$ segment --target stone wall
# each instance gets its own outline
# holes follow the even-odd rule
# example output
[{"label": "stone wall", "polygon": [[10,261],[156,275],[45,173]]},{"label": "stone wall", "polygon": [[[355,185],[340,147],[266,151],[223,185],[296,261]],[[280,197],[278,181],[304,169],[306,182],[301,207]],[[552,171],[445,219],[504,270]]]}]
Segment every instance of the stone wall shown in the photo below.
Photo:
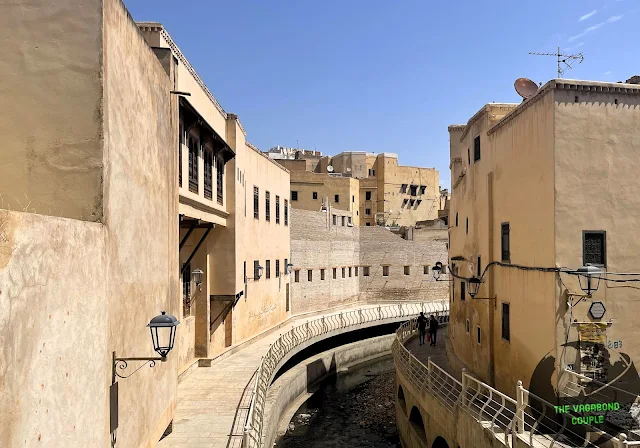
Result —
[{"label": "stone wall", "polygon": [[[292,277],[291,305],[293,314],[311,311],[359,300],[446,300],[448,293],[448,282],[434,282],[430,269],[436,261],[446,262],[447,230],[433,230],[423,229],[414,231],[415,241],[405,240],[382,227],[351,227],[333,226],[330,218],[325,213],[293,209],[292,214],[291,241],[292,261],[294,265]],[[384,266],[388,266],[388,276],[385,271]],[[310,281],[308,275],[309,269],[312,273]],[[336,280],[332,277],[336,268]],[[409,274],[404,274],[407,265]],[[345,271],[344,279],[342,275],[343,267]],[[321,275],[324,268],[324,281]]]}]

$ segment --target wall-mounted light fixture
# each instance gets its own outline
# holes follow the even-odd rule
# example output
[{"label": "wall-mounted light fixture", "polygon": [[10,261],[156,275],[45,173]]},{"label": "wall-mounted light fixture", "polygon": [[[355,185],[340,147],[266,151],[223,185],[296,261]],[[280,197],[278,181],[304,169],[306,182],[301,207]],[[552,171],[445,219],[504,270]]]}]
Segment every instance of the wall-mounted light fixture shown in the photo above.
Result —
[{"label": "wall-mounted light fixture", "polygon": [[195,284],[198,288],[201,291],[201,287],[203,275],[203,271],[199,269],[194,269],[192,272],[192,279]]},{"label": "wall-mounted light fixture", "polygon": [[437,261],[439,262],[436,262],[432,269],[433,278],[437,281],[439,281],[439,279],[443,270],[443,266],[441,262]]},{"label": "wall-mounted light fixture", "polygon": [[577,269],[578,278],[581,289],[589,296],[596,292],[598,288],[602,273],[602,270],[597,267],[590,264],[585,265]]},{"label": "wall-mounted light fixture", "polygon": [[478,294],[481,283],[480,279],[474,276],[467,280],[468,292],[471,298],[473,298]]},{"label": "wall-mounted light fixture", "polygon": [[285,268],[286,268],[286,270],[287,274],[291,274],[291,273],[293,269],[293,265],[292,263],[288,263]]}]

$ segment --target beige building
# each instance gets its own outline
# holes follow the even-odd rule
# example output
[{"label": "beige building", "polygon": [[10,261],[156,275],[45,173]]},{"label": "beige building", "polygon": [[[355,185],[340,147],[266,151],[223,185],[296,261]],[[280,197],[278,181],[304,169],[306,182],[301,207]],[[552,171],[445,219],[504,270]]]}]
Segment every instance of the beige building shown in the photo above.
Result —
[{"label": "beige building", "polygon": [[[289,172],[270,159],[247,141],[245,131],[236,115],[226,112],[207,88],[166,30],[158,23],[140,22],[138,26],[148,42],[162,60],[173,59],[175,68],[170,77],[174,82],[173,90],[180,92],[179,109],[178,181],[180,224],[180,265],[182,293],[181,331],[178,336],[181,373],[192,366],[200,358],[211,358],[228,347],[243,341],[282,321],[287,316],[289,287],[286,269],[289,257]],[[202,283],[196,284],[192,275],[195,270],[202,271]]]},{"label": "beige building", "polygon": [[[610,281],[640,278],[614,274],[639,272],[637,227],[638,215],[636,173],[640,167],[640,137],[637,124],[640,120],[640,88],[634,85],[558,79],[546,83],[534,96],[520,104],[486,104],[463,126],[450,126],[452,185],[450,213],[450,258],[456,278],[451,283],[450,359],[460,367],[465,366],[478,378],[513,396],[518,379],[535,394],[545,381],[563,394],[564,368],[607,381],[626,356],[637,365],[640,354],[636,341],[640,330],[634,317],[640,310],[640,297],[633,283],[602,281],[594,297],[584,297],[576,276],[565,272],[589,263],[600,266]],[[608,351],[608,361],[584,353],[577,343],[582,331],[600,329],[602,341]],[[470,298],[468,277],[483,277],[477,298]],[[588,312],[593,303],[604,303],[605,315],[598,319]]]},{"label": "beige building", "polygon": [[[321,157],[299,154],[295,160],[278,160],[279,163],[291,171],[292,207],[307,210],[318,210],[323,196],[318,189],[319,185],[333,207],[351,211],[353,221],[356,225],[369,226],[381,225],[388,226],[412,226],[417,222],[438,219],[440,207],[440,189],[438,172],[433,168],[412,167],[399,165],[397,155],[390,153],[376,154],[352,151],[344,152],[332,157],[327,156]],[[352,202],[346,202],[342,199],[347,190],[348,184]],[[336,195],[340,202],[335,202]]]}]

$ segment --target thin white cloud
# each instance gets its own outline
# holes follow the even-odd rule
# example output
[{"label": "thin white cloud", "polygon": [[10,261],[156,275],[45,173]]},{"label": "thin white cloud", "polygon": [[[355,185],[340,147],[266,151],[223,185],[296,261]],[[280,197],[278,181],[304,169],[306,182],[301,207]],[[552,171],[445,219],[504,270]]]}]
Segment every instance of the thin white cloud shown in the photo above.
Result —
[{"label": "thin white cloud", "polygon": [[610,71],[607,71],[603,74],[605,75],[609,75],[613,72]]},{"label": "thin white cloud", "polygon": [[610,16],[607,20],[594,25],[587,28],[582,32],[576,35],[569,37],[568,42],[572,42],[581,38],[592,32],[597,30],[601,28],[605,25],[610,23],[614,23],[618,21],[623,18],[623,15],[618,15],[614,16]]},{"label": "thin white cloud", "polygon": [[580,42],[575,45],[576,48],[580,47],[584,45],[584,42]]},{"label": "thin white cloud", "polygon": [[592,10],[592,11],[584,15],[579,18],[579,22],[581,22],[588,19],[593,16],[597,13],[597,10]]}]

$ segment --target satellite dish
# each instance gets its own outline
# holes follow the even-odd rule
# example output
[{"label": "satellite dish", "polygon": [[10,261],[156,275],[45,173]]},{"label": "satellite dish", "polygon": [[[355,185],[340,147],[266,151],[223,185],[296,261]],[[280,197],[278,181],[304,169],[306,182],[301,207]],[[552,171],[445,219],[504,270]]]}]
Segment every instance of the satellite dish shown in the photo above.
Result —
[{"label": "satellite dish", "polygon": [[331,173],[332,171],[333,173],[334,169],[332,165],[328,165],[327,167],[327,171]]},{"label": "satellite dish", "polygon": [[351,168],[346,168],[347,173],[348,172],[351,172]]},{"label": "satellite dish", "polygon": [[526,100],[535,94],[538,90],[537,84],[533,81],[527,78],[518,78],[514,83],[514,87],[517,92],[520,96]]}]

